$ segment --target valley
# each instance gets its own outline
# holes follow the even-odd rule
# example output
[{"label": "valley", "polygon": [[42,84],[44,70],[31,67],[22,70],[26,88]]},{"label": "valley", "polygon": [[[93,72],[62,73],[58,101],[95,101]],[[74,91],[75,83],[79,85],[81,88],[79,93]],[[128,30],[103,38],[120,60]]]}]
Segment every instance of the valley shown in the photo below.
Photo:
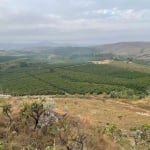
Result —
[{"label": "valley", "polygon": [[149,147],[150,113],[150,78],[149,55],[149,43],[118,43],[91,47],[43,47],[12,50],[0,50],[0,137],[0,150],[10,149],[11,150],[35,150],[35,148],[39,150],[96,150],[145,150]]}]

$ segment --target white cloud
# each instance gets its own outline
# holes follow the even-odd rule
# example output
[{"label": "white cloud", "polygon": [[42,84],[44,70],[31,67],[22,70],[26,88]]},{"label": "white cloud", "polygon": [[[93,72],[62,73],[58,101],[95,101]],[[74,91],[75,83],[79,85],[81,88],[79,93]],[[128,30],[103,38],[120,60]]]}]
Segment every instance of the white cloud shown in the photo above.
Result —
[{"label": "white cloud", "polygon": [[123,9],[114,8],[110,9],[100,9],[88,11],[84,14],[91,16],[89,15],[97,15],[94,17],[98,17],[104,19],[104,18],[107,19],[107,18],[110,19],[114,19],[129,20],[136,20],[140,19],[138,20],[145,18],[149,19],[150,14],[150,10],[148,9],[142,9],[138,10],[134,9]]},{"label": "white cloud", "polygon": [[[136,0],[130,1],[132,0],[106,0],[102,1],[98,0],[42,0],[12,0],[0,0],[0,41],[9,40],[24,40],[22,41],[31,40],[59,40],[64,41],[75,40],[77,41],[89,39],[105,39],[115,37],[115,35],[119,34],[119,40],[121,36],[121,34],[127,36],[123,36],[129,38],[137,34],[138,32],[139,37],[144,38],[143,31],[148,34],[150,29],[150,10],[150,6],[143,3],[149,0],[136,1]],[[133,1],[135,2],[133,6]]]},{"label": "white cloud", "polygon": [[75,6],[86,7],[88,7],[96,3],[96,1],[92,0],[70,0],[71,4]]}]

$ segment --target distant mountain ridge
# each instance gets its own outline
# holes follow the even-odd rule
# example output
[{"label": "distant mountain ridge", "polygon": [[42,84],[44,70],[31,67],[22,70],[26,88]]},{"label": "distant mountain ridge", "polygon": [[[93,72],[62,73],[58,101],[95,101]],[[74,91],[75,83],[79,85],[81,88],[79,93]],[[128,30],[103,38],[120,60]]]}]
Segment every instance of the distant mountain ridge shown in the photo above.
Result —
[{"label": "distant mountain ridge", "polygon": [[110,53],[115,55],[132,56],[137,58],[138,59],[150,59],[150,42],[122,42],[118,43],[108,44],[96,46],[94,51],[95,51],[96,54],[103,54]]},{"label": "distant mountain ridge", "polygon": [[42,42],[35,42],[27,43],[29,42],[25,43],[1,43],[0,41],[0,50],[4,50],[2,49],[7,50],[15,50],[15,49],[17,50],[22,49],[20,50],[24,49],[33,48],[33,49],[37,48],[46,47],[58,47],[71,46],[71,45],[64,43],[60,43],[50,42],[44,41]]},{"label": "distant mountain ridge", "polygon": [[[131,57],[135,59],[141,60],[145,60],[150,62],[150,42],[123,42],[108,44],[93,46],[80,46],[74,45],[70,46],[65,44],[60,44],[48,43],[46,42],[44,43],[40,42],[42,43],[27,44],[23,46],[18,44],[17,46],[9,44],[5,47],[5,51],[2,51],[3,49],[0,50],[0,55],[10,54],[15,53],[19,53],[19,55],[25,54],[42,55],[57,55],[65,57],[70,57],[72,56],[77,58],[78,57],[90,57],[102,55],[111,56],[111,57],[116,56]],[[0,44],[0,48],[2,46],[5,46]],[[8,50],[6,47],[9,47]],[[106,55],[109,54],[111,55]]]}]

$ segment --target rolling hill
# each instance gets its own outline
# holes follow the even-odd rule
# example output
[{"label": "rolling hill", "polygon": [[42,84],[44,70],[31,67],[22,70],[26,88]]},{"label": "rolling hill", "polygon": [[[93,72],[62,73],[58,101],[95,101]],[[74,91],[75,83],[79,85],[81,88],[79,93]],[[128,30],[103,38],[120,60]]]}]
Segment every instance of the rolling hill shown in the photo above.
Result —
[{"label": "rolling hill", "polygon": [[[23,56],[25,58],[38,61],[47,61],[51,63],[52,62],[53,64],[53,60],[48,59],[52,57],[52,56],[56,56],[55,59],[54,63],[61,62],[85,62],[97,60],[114,59],[125,60],[143,62],[150,63],[150,42],[121,42],[119,43],[107,44],[103,45],[91,46],[80,47],[74,46],[59,46],[59,45],[54,47],[53,45],[51,46],[47,46],[47,45],[31,47],[27,45],[26,44],[26,48],[22,48],[18,49],[17,47],[12,49],[13,50],[7,49],[0,50],[0,56],[17,56],[17,60],[19,56]],[[1,59],[5,59],[7,58],[3,58]]]},{"label": "rolling hill", "polygon": [[150,42],[123,42],[119,43],[109,44],[104,45],[96,46],[94,52],[95,50],[95,54],[103,54],[110,53],[114,55],[126,56],[130,56],[135,58],[138,59],[150,60]]}]

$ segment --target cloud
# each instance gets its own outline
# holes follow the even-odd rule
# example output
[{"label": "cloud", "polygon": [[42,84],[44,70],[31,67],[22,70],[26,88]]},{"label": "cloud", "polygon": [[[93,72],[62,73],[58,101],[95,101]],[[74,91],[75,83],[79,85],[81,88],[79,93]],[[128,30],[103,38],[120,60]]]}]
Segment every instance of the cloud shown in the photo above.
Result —
[{"label": "cloud", "polygon": [[90,15],[94,17],[94,16],[97,17],[104,19],[104,18],[113,19],[128,20],[140,20],[144,18],[145,18],[149,19],[150,11],[149,9],[143,9],[139,10],[133,9],[123,9],[114,8],[110,9],[101,9],[93,10],[85,12],[86,15],[90,16]]},{"label": "cloud", "polygon": [[[148,40],[150,37],[147,33],[149,33],[150,27],[150,4],[148,0],[139,1],[123,0],[107,0],[103,1],[99,0],[42,0],[12,0],[14,1],[6,0],[0,0],[0,41],[39,41],[43,40],[62,41],[68,42],[69,41],[91,41],[91,42],[100,40],[103,41],[108,39],[109,41],[112,40],[129,39],[136,38],[143,39],[146,37]],[[147,5],[142,3],[143,1],[148,3]]]}]

